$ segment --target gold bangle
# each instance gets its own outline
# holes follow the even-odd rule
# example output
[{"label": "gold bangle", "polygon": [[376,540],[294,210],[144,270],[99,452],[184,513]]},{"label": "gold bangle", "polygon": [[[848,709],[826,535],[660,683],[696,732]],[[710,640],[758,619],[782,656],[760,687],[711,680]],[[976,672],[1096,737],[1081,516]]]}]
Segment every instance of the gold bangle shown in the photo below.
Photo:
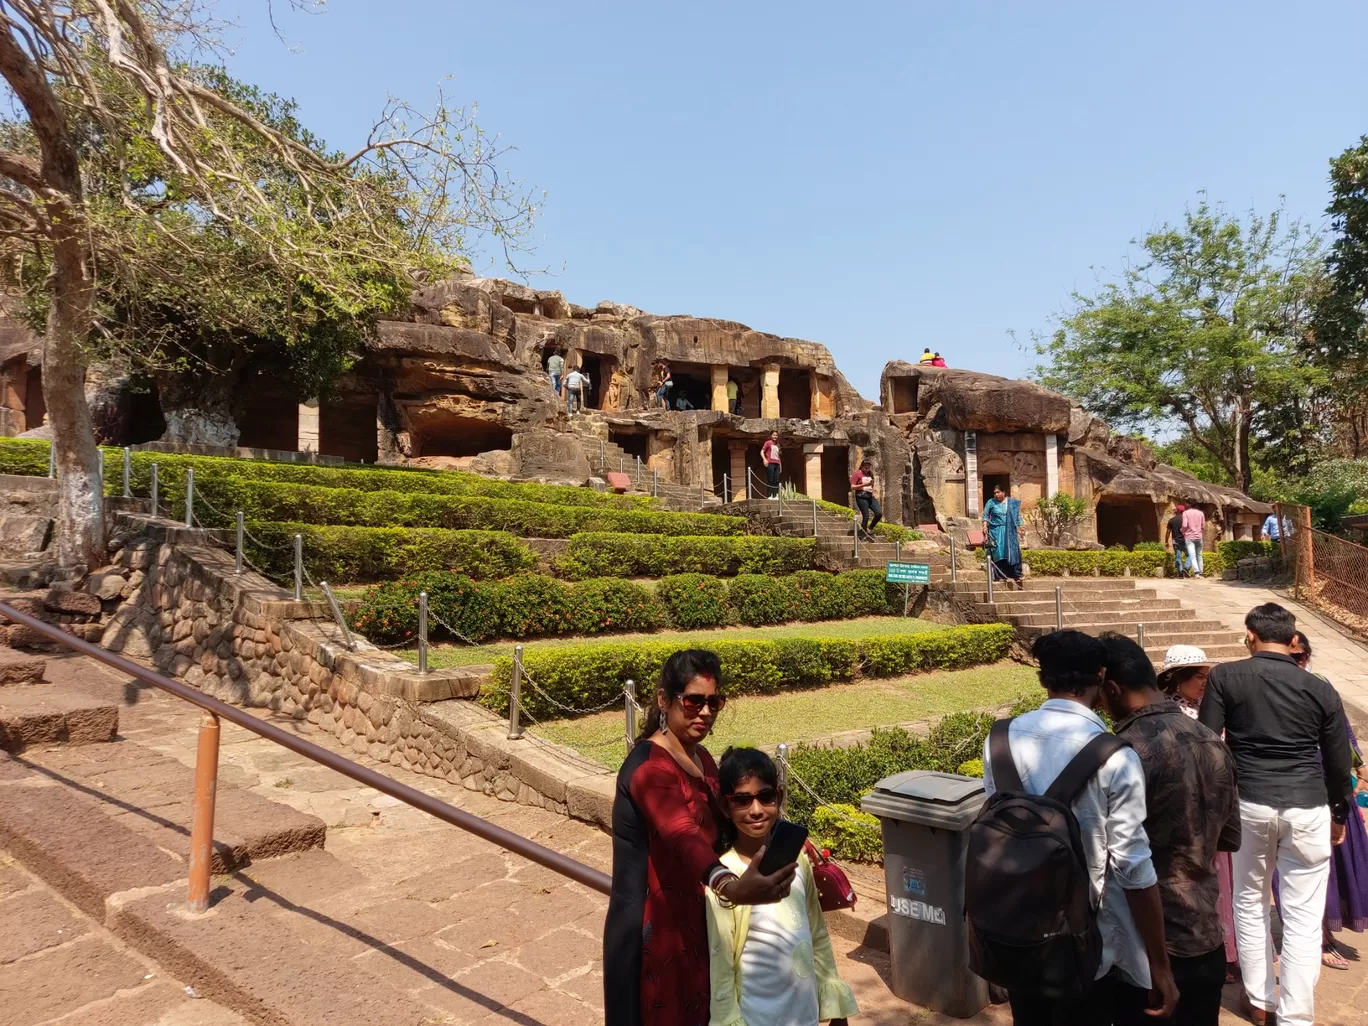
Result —
[{"label": "gold bangle", "polygon": [[722,889],[727,883],[736,881],[737,877],[733,874],[729,874],[717,883],[713,888],[715,896],[720,907],[730,910],[736,908],[736,903],[725,896]]}]

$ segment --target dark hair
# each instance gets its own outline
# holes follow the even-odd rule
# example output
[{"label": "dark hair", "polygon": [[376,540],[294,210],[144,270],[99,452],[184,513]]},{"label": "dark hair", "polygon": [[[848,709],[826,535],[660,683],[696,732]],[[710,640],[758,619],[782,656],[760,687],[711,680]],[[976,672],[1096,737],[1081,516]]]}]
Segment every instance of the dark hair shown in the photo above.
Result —
[{"label": "dark hair", "polygon": [[1294,639],[1299,642],[1302,651],[1293,656],[1301,661],[1309,661],[1312,655],[1312,645],[1309,639],[1301,630],[1294,631]]},{"label": "dark hair", "polygon": [[[695,677],[702,676],[714,679],[720,692],[722,681],[720,661],[716,653],[701,649],[683,649],[668,657],[661,671],[657,694],[662,691],[672,701],[680,696]],[[662,716],[657,695],[652,697],[637,741],[644,741],[660,730]]]},{"label": "dark hair", "polygon": [[726,795],[734,793],[738,785],[748,778],[754,777],[770,787],[778,788],[778,772],[776,764],[768,754],[758,749],[750,747],[730,747],[723,753],[718,769],[720,794]]},{"label": "dark hair", "polygon": [[1101,634],[1100,640],[1106,648],[1106,678],[1127,690],[1140,692],[1157,688],[1156,672],[1150,659],[1141,646],[1132,638],[1113,632]]},{"label": "dark hair", "polygon": [[1296,632],[1296,620],[1294,614],[1277,603],[1265,603],[1251,609],[1245,619],[1245,626],[1262,642],[1273,644],[1287,645],[1291,643]]},{"label": "dark hair", "polygon": [[1099,674],[1107,664],[1107,647],[1099,639],[1075,630],[1061,630],[1039,636],[1032,645],[1031,653],[1039,665],[1039,677],[1042,684],[1049,691],[1075,695],[1081,695],[1088,687],[1100,684]]},{"label": "dark hair", "polygon": [[1200,671],[1209,667],[1200,664],[1196,665],[1184,665],[1170,668],[1159,675],[1157,683],[1161,690],[1167,695],[1175,695],[1179,687],[1194,676]]}]

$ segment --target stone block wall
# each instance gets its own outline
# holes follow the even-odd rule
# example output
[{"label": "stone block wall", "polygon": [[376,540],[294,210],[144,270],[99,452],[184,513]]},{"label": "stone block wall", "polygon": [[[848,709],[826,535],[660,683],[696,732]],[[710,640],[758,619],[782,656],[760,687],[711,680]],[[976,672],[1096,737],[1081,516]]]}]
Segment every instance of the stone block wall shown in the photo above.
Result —
[{"label": "stone block wall", "polygon": [[268,708],[281,715],[308,722],[329,733],[357,755],[496,796],[610,826],[614,776],[570,750],[540,739],[508,740],[504,722],[473,701],[448,701],[475,698],[482,679],[460,668],[419,674],[413,665],[357,639],[357,649],[349,652],[324,603],[294,602],[286,592],[254,573],[235,576],[233,555],[207,543],[210,532],[187,530],[145,517],[124,516],[116,533],[114,567],[129,574],[127,596],[108,620],[100,642],[105,648],[142,661],[220,700],[237,705]]}]

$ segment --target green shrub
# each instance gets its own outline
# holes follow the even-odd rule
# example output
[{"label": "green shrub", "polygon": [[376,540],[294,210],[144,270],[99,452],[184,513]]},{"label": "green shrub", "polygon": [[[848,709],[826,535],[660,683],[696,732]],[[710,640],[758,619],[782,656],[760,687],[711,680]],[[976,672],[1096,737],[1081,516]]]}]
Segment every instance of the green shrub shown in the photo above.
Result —
[{"label": "green shrub", "polygon": [[728,588],[728,599],[740,622],[752,626],[757,626],[782,623],[801,618],[803,611],[799,594],[786,578],[773,578],[760,575],[739,575],[731,581]]},{"label": "green shrub", "polygon": [[431,638],[478,642],[497,637],[527,637],[570,633],[589,634],[613,631],[649,631],[665,625],[665,613],[659,602],[642,586],[622,580],[594,580],[572,584],[536,574],[520,574],[497,581],[477,581],[458,574],[431,573],[371,588],[351,618],[353,627],[373,642],[388,644],[416,635],[418,593],[428,591]]},{"label": "green shrub", "polygon": [[731,605],[739,622],[754,626],[799,620],[814,621],[851,618],[901,611],[902,589],[887,587],[882,570],[858,570],[839,574],[816,571],[802,571],[787,577],[771,577],[756,575],[739,575],[731,582],[728,592]]},{"label": "green shrub", "polygon": [[1049,549],[1033,549],[1022,552],[1033,576],[1062,576],[1066,570],[1072,576],[1092,576],[1096,571],[1100,576],[1115,577],[1124,576],[1128,567],[1132,576],[1152,576],[1155,570],[1164,568],[1172,563],[1172,557],[1164,551],[1143,550],[1130,552],[1124,550],[1088,551]]},{"label": "green shrub", "polygon": [[995,662],[1007,656],[1015,630],[1006,623],[964,626],[919,634],[871,637],[863,639],[862,646],[865,661],[864,672],[872,677],[891,677],[921,670],[958,668]]},{"label": "green shrub", "polygon": [[0,438],[0,474],[31,476],[46,476],[48,472],[49,454],[49,443],[44,440],[34,439]]},{"label": "green shrub", "polygon": [[881,823],[878,818],[861,811],[854,805],[839,803],[828,807],[819,805],[810,816],[809,825],[815,845],[830,852],[835,858],[861,862],[879,862],[883,856]]},{"label": "green shrub", "polygon": [[448,570],[476,578],[502,577],[535,567],[538,559],[528,546],[508,533],[495,531],[341,527],[279,522],[250,524],[246,547],[247,558],[275,579],[290,578],[294,572],[293,535],[303,534],[304,564],[315,579],[338,583],[360,583],[431,571]]},{"label": "green shrub", "polygon": [[951,773],[956,772],[962,762],[982,753],[985,740],[996,718],[993,714],[965,711],[945,715],[930,731],[927,741],[931,754],[930,764],[922,768]]},{"label": "green shrub", "polygon": [[1155,541],[1145,541],[1137,543],[1132,547],[1132,551],[1139,552],[1147,551],[1160,552],[1166,551],[1163,543]]},{"label": "green shrub", "polygon": [[1280,558],[1281,550],[1278,542],[1266,541],[1224,541],[1218,544],[1217,549],[1223,568],[1234,568],[1243,559],[1257,557]]},{"label": "green shrub", "polygon": [[968,760],[962,763],[957,767],[956,772],[963,776],[982,778],[984,774],[984,765],[981,757]]},{"label": "green shrub", "polygon": [[718,578],[701,574],[680,574],[662,578],[657,585],[655,594],[674,624],[683,629],[695,629],[722,626],[729,622],[731,615],[726,584]]},{"label": "green shrub", "polygon": [[[933,755],[927,742],[899,727],[872,730],[870,741],[842,747],[800,744],[790,752],[789,761],[794,773],[826,802],[856,806],[881,778],[910,769],[929,768]],[[808,823],[818,805],[806,789],[800,786],[790,788],[787,798],[787,814],[796,821]]]},{"label": "green shrub", "polygon": [[[488,497],[328,488],[318,486],[264,482],[228,476],[195,481],[200,520],[207,526],[229,526],[235,510],[243,510],[250,521],[291,521],[332,525],[501,530],[520,536],[565,538],[583,530],[612,530],[645,534],[734,535],[745,530],[745,518],[705,514],[558,505]],[[175,484],[184,491],[183,479]]]},{"label": "green shrub", "polygon": [[685,573],[703,573],[725,576],[741,573],[787,574],[811,567],[815,545],[814,539],[749,536],[730,537],[594,532],[573,534],[566,548],[553,562],[556,573],[570,579],[582,579],[595,576],[656,577]]}]

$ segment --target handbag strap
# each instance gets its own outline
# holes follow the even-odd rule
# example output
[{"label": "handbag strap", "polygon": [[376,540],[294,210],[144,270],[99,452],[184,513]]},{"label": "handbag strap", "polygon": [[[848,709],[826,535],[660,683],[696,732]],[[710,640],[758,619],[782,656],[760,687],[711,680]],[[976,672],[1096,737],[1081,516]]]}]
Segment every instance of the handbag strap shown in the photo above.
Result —
[{"label": "handbag strap", "polygon": [[995,722],[991,729],[989,737],[989,748],[990,762],[995,789],[1000,791],[1020,793],[1024,792],[1024,786],[1010,750],[1009,733],[1011,719],[1003,719]]}]

